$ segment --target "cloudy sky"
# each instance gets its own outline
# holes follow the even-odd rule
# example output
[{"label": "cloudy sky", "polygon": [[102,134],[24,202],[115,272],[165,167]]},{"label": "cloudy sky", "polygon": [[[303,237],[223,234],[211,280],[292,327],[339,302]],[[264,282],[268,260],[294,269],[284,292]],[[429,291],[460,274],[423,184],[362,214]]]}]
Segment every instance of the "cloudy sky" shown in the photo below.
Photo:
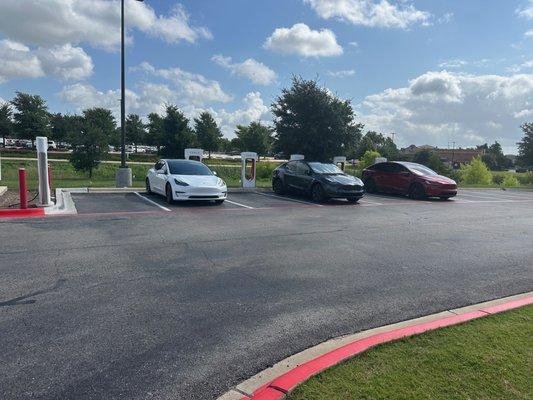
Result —
[{"label": "cloudy sky", "polygon": [[[191,118],[204,109],[213,112],[228,137],[232,137],[235,125],[256,120],[271,121],[269,106],[294,75],[317,79],[340,97],[352,99],[359,118],[368,128],[386,133],[395,132],[398,145],[427,144],[446,146],[453,141],[462,147],[499,140],[507,152],[515,152],[521,123],[533,120],[533,0],[421,0],[147,0],[143,3],[127,0],[127,110],[144,116],[149,112],[162,110],[165,103],[177,103]],[[43,95],[52,111],[73,113],[92,106],[108,106],[118,115],[119,101],[119,2],[112,0],[1,0],[0,5],[0,101],[11,99],[17,90]]]}]

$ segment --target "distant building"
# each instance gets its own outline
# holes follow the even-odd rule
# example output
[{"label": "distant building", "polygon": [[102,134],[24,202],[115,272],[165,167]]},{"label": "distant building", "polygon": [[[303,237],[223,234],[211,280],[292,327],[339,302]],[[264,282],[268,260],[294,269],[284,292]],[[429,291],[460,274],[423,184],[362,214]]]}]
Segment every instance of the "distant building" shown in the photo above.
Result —
[{"label": "distant building", "polygon": [[400,150],[401,153],[405,155],[412,155],[423,150],[428,150],[433,152],[438,155],[442,162],[451,166],[452,164],[456,169],[461,164],[466,164],[471,162],[475,157],[483,155],[486,152],[482,149],[469,148],[465,149],[461,148],[452,149],[446,148],[440,148],[428,145],[423,145],[419,146],[411,145]]}]

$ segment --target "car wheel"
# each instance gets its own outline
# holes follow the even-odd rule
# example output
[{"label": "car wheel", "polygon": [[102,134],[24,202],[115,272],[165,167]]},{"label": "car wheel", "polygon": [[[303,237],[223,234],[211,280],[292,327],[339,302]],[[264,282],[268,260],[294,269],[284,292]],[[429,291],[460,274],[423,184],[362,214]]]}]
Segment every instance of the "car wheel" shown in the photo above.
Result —
[{"label": "car wheel", "polygon": [[410,187],[409,192],[409,198],[417,200],[421,199],[425,197],[425,192],[423,186],[417,183],[415,183]]},{"label": "car wheel", "polygon": [[371,177],[364,182],[364,185],[366,192],[371,193],[375,193],[376,191],[376,186],[374,181]]},{"label": "car wheel", "polygon": [[150,184],[149,178],[146,178],[146,186],[145,184],[146,189],[146,193],[148,194],[152,194],[152,192]]},{"label": "car wheel", "polygon": [[355,203],[357,203],[360,199],[360,197],[349,197],[347,198],[348,202]]},{"label": "car wheel", "polygon": [[166,197],[166,201],[168,204],[172,204],[173,202],[172,189],[170,185],[170,184],[167,183],[165,191]]},{"label": "car wheel", "polygon": [[281,195],[285,193],[283,182],[280,178],[273,179],[272,188],[275,194]]},{"label": "car wheel", "polygon": [[215,200],[215,205],[221,205],[223,204],[225,200],[221,199],[223,200]]},{"label": "car wheel", "polygon": [[313,200],[314,201],[318,203],[324,202],[326,200],[326,196],[322,187],[320,184],[317,183],[313,185],[311,192],[311,196]]}]

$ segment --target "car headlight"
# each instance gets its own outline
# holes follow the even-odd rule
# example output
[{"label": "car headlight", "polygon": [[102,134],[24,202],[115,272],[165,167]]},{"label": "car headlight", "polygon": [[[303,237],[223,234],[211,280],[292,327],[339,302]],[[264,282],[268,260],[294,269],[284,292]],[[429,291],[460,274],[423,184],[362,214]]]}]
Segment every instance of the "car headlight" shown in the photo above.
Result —
[{"label": "car headlight", "polygon": [[174,181],[177,185],[182,186],[189,186],[189,184],[185,182],[181,181],[177,179],[174,179]]},{"label": "car headlight", "polygon": [[441,184],[439,182],[429,181],[425,181],[425,183],[431,186],[440,186]]},{"label": "car headlight", "polygon": [[226,183],[220,178],[218,178],[217,185],[221,187],[226,186]]}]

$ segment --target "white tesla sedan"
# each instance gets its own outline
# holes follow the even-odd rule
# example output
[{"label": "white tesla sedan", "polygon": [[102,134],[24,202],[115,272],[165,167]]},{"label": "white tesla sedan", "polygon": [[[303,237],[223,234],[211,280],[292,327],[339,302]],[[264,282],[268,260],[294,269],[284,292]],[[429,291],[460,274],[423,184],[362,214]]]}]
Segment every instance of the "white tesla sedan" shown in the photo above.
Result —
[{"label": "white tesla sedan", "polygon": [[225,182],[220,178],[204,164],[197,161],[178,159],[161,159],[148,172],[146,179],[146,193],[156,193],[164,195],[168,203],[175,201],[198,200],[214,200],[216,204],[222,204],[226,198],[227,194],[227,187]]}]

